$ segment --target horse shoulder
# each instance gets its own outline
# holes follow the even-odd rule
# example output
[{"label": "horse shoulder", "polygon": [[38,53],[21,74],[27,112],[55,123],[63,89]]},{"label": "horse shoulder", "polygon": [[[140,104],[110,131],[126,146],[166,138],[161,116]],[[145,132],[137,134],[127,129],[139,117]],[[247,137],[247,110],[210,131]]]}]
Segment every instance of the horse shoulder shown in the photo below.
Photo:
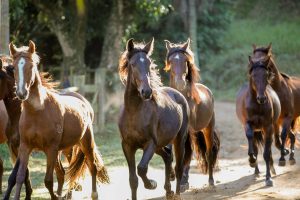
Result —
[{"label": "horse shoulder", "polygon": [[8,123],[8,115],[4,104],[3,101],[0,101],[0,144],[5,142],[7,140],[6,136],[5,132],[6,134],[6,130]]}]

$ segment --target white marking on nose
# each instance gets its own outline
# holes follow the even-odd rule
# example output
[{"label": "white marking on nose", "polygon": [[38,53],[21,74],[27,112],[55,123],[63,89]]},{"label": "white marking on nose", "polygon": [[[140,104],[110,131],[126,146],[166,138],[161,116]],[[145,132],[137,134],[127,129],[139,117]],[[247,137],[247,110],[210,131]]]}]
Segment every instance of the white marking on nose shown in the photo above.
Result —
[{"label": "white marking on nose", "polygon": [[18,63],[18,71],[19,73],[18,72],[19,79],[18,86],[19,88],[17,89],[21,90],[23,89],[24,81],[24,73],[25,59],[22,57],[21,57]]},{"label": "white marking on nose", "polygon": [[179,60],[180,58],[179,59],[179,54],[176,54],[174,58]]},{"label": "white marking on nose", "polygon": [[142,63],[146,60],[145,59],[141,57],[140,60]]}]

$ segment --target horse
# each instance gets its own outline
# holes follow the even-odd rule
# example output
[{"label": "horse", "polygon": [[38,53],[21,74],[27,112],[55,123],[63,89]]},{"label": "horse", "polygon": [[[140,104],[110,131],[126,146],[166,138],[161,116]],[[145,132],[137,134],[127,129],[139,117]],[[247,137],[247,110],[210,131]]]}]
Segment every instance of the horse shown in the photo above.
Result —
[{"label": "horse", "polygon": [[[2,144],[6,142],[7,140],[6,134],[5,133],[8,122],[8,115],[3,101],[0,101],[0,144]],[[3,161],[0,157],[0,194],[2,194],[2,179],[4,170],[3,165]]]},{"label": "horse", "polygon": [[190,110],[189,135],[185,146],[184,173],[184,177],[181,184],[183,191],[189,188],[189,183],[188,181],[190,164],[194,148],[199,165],[204,173],[209,173],[209,177],[208,181],[210,186],[214,186],[213,171],[216,164],[220,147],[220,140],[215,127],[214,100],[212,92],[205,85],[198,83],[200,77],[198,69],[194,62],[194,55],[190,47],[190,38],[184,44],[174,44],[165,39],[167,51],[165,71],[170,72],[170,86],[181,92],[184,95],[188,102]]},{"label": "horse", "polygon": [[236,100],[236,113],[242,125],[243,125],[248,142],[248,148],[249,162],[250,166],[255,168],[255,174],[259,174],[259,170],[257,162],[258,150],[259,146],[264,146],[263,156],[266,164],[266,173],[265,186],[273,186],[270,170],[271,170],[272,174],[276,174],[276,172],[273,163],[271,148],[274,132],[276,132],[278,128],[276,124],[279,118],[281,110],[280,100],[275,92],[270,85],[273,80],[273,74],[270,67],[270,63],[268,59],[264,60],[259,60],[250,56],[249,57],[249,63],[248,68],[249,82],[243,86],[242,86],[237,95]]},{"label": "horse", "polygon": [[[8,56],[2,55],[4,56],[0,56],[0,100],[5,102],[2,109],[2,102],[0,105],[1,120],[0,122],[1,132],[0,143],[4,143],[2,142],[4,138],[7,138],[7,142],[9,149],[12,162],[15,164],[14,168],[18,169],[19,165],[19,161],[17,159],[19,143],[20,143],[19,130],[19,121],[21,113],[21,101],[16,97],[15,90],[14,67],[10,64],[12,64],[11,58]],[[56,174],[58,178],[58,183],[57,194],[61,195],[63,187],[64,179],[65,172],[60,159],[56,162]],[[32,193],[31,182],[30,184],[29,173],[25,180],[26,190],[26,195],[25,199],[29,199]],[[14,180],[8,179],[8,188],[6,193],[4,199],[8,198],[10,196],[11,190],[15,184]],[[72,148],[62,151],[69,162],[71,162]],[[5,130],[3,131],[4,135],[2,137],[2,128],[5,123],[7,124]],[[0,162],[0,176],[1,174],[2,162]],[[0,178],[0,184],[2,184],[2,175]],[[5,119],[7,115],[7,121]]]},{"label": "horse", "polygon": [[98,199],[98,195],[96,186],[96,182],[109,183],[109,178],[102,159],[96,148],[92,125],[94,115],[92,107],[86,99],[78,93],[72,92],[60,94],[54,89],[55,84],[51,82],[50,78],[46,78],[45,74],[39,72],[37,67],[39,63],[39,58],[36,52],[34,42],[29,41],[29,46],[25,46],[18,48],[11,42],[9,46],[11,56],[13,60],[14,74],[16,86],[16,95],[22,102],[22,110],[19,123],[20,144],[18,154],[19,166],[11,174],[10,178],[16,180],[16,190],[15,199],[19,199],[21,188],[25,178],[28,161],[30,154],[33,150],[43,151],[46,155],[47,159],[47,167],[44,181],[45,185],[49,192],[52,199],[58,199],[53,190],[53,172],[59,159],[59,152],[74,146],[76,147],[72,154],[70,165],[66,175],[67,179],[71,186],[75,184],[75,182],[85,171],[86,167],[88,167],[92,176],[92,199]]},{"label": "horse", "polygon": [[154,180],[148,179],[147,174],[149,161],[155,153],[161,156],[165,165],[165,182],[164,186],[167,199],[174,197],[170,182],[172,170],[172,161],[173,159],[172,152],[167,146],[173,143],[175,151],[176,165],[175,169],[176,173],[176,193],[175,198],[180,197],[180,182],[182,177],[183,171],[184,145],[187,137],[187,133],[189,114],[189,108],[184,96],[174,89],[167,87],[163,87],[155,65],[153,61],[150,57],[153,51],[154,38],[146,44],[134,43],[133,39],[129,39],[126,45],[126,49],[122,54],[119,61],[119,75],[121,80],[125,86],[124,103],[121,109],[118,124],[121,136],[123,152],[126,158],[129,169],[129,181],[131,189],[132,199],[137,200],[137,195],[138,179],[136,174],[135,155],[137,149],[143,149],[143,155],[141,160],[137,167],[138,175],[142,178],[145,189],[154,189],[158,186]]},{"label": "horse", "polygon": [[255,45],[253,45],[253,58],[261,60],[269,59],[269,66],[272,71],[274,75],[274,79],[271,83],[272,88],[274,89],[278,96],[280,100],[281,104],[281,112],[279,120],[276,126],[282,127],[281,136],[281,143],[280,140],[279,131],[275,133],[275,139],[276,147],[280,149],[281,153],[281,156],[279,160],[279,166],[286,166],[286,161],[284,156],[288,154],[289,151],[285,149],[285,144],[288,135],[290,139],[290,152],[289,161],[290,165],[294,165],[296,161],[295,160],[294,156],[295,136],[294,132],[296,119],[300,116],[300,104],[297,102],[300,102],[300,77],[292,77],[279,71],[275,63],[272,53],[272,47],[271,42],[268,46],[264,47],[258,47]]}]

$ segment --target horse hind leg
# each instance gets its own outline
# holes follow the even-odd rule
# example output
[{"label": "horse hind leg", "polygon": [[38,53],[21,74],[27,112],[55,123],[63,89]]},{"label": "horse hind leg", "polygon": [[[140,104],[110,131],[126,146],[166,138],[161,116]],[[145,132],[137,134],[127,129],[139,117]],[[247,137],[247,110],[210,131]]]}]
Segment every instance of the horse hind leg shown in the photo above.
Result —
[{"label": "horse hind leg", "polygon": [[147,178],[148,165],[155,152],[156,146],[154,143],[155,142],[151,140],[145,149],[144,149],[141,161],[140,162],[137,167],[138,175],[142,178],[144,185],[145,188],[148,189],[152,190],[156,188],[157,186],[157,185],[156,181]]},{"label": "horse hind leg", "polygon": [[290,141],[290,154],[289,161],[290,165],[294,165],[296,162],[295,157],[294,159],[295,145],[295,135],[293,131],[291,130],[289,135]]},{"label": "horse hind leg", "polygon": [[185,147],[184,162],[183,175],[181,181],[180,192],[183,192],[189,189],[189,174],[190,164],[192,159],[193,153],[190,132],[187,136],[186,142],[185,143]]},{"label": "horse hind leg", "polygon": [[64,182],[65,171],[62,165],[61,160],[61,153],[59,153],[57,157],[56,163],[55,166],[55,170],[57,178],[58,185],[57,190],[57,194],[60,199],[62,195],[62,191]]},{"label": "horse hind leg", "polygon": [[167,198],[172,198],[174,194],[174,193],[171,189],[171,181],[170,183],[171,176],[170,178],[172,167],[172,163],[173,159],[172,154],[171,154],[163,148],[159,150],[156,153],[161,156],[165,164],[165,182],[164,189],[166,190],[166,194]]}]

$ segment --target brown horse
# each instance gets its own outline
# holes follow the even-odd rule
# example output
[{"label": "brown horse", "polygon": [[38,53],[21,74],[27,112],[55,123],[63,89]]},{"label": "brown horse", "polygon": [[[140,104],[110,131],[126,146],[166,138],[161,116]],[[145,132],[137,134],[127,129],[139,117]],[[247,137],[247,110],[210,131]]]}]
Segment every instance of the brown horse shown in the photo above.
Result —
[{"label": "brown horse", "polygon": [[177,181],[176,188],[176,197],[180,196],[180,183],[183,171],[184,146],[187,135],[189,108],[184,96],[172,88],[166,87],[161,87],[161,83],[160,78],[153,62],[150,58],[153,48],[154,39],[145,45],[141,44],[134,44],[133,39],[129,39],[127,43],[125,52],[121,56],[119,64],[119,72],[120,78],[126,87],[124,97],[124,105],[121,111],[119,122],[119,127],[121,135],[123,151],[128,163],[129,171],[129,179],[133,200],[137,199],[136,195],[138,184],[138,179],[136,174],[135,159],[135,154],[138,149],[143,149],[143,156],[137,168],[138,174],[142,179],[146,189],[155,189],[157,185],[155,181],[147,178],[148,164],[155,152],[163,158],[165,165],[165,187],[167,199],[173,195],[170,182],[170,176],[172,168],[172,154],[166,146],[172,143],[174,144],[176,161],[176,177]]},{"label": "brown horse", "polygon": [[[9,56],[2,55],[0,58],[1,63],[0,64],[0,100],[3,100],[8,117],[8,121],[5,132],[5,135],[7,139],[7,143],[9,148],[11,159],[14,163],[18,163],[16,160],[18,152],[19,140],[19,131],[18,127],[21,110],[21,101],[16,98],[15,91],[15,83],[13,75],[13,68],[11,65],[11,60]],[[26,187],[26,199],[30,199],[31,193],[32,195],[32,190],[30,181],[29,176],[29,171],[27,171],[26,179],[25,183]],[[1,186],[2,184],[2,176],[1,178]]]},{"label": "brown horse", "polygon": [[[14,168],[15,174],[19,166],[19,162],[17,159],[19,143],[20,143],[19,130],[19,121],[21,113],[21,101],[16,97],[15,90],[14,67],[11,65],[12,63],[11,59],[7,56],[0,56],[0,64],[1,64],[3,60],[3,65],[0,65],[0,96],[0,100],[4,100],[4,104],[5,113],[3,113],[1,108],[2,115],[0,117],[2,120],[0,121],[1,125],[5,122],[5,117],[8,116],[8,121],[5,132],[5,136],[7,139],[7,143],[9,148],[11,159],[15,164]],[[65,172],[60,160],[56,164],[56,173],[58,181],[58,185],[57,194],[61,195],[63,187],[64,180],[64,176]],[[31,182],[30,184],[29,173],[25,180],[26,190],[26,199],[30,199],[32,193]],[[9,198],[12,189],[15,184],[15,179],[14,181],[11,177],[8,181],[8,188],[5,194],[4,200],[5,199]],[[71,157],[72,149],[68,149],[63,152],[70,163]],[[2,136],[1,139],[2,142]]]},{"label": "brown horse", "polygon": [[[8,124],[8,115],[3,101],[0,101],[0,144],[2,144],[6,142],[7,141],[6,132],[6,128]],[[3,167],[3,161],[0,157],[0,194],[2,194],[2,180],[4,168]],[[1,59],[0,61],[1,63]]]},{"label": "brown horse", "polygon": [[37,66],[39,62],[39,58],[35,51],[35,45],[31,40],[28,47],[17,48],[12,44],[10,44],[10,52],[13,59],[14,73],[17,97],[22,101],[22,111],[19,122],[20,142],[18,158],[20,162],[16,178],[16,192],[15,199],[19,199],[22,184],[24,181],[30,153],[34,150],[39,150],[45,152],[47,159],[47,167],[45,179],[45,185],[51,195],[51,199],[58,199],[53,190],[53,173],[56,163],[59,159],[59,151],[66,149],[76,145],[76,151],[73,152],[73,156],[67,176],[72,186],[77,177],[83,174],[87,165],[92,176],[92,198],[97,200],[98,196],[96,185],[97,180],[101,182],[110,182],[102,160],[96,149],[92,127],[93,113],[91,106],[85,98],[76,93],[67,93],[63,95],[58,94],[54,89],[54,84],[38,72]]},{"label": "brown horse", "polygon": [[300,78],[296,77],[291,77],[285,74],[279,72],[279,71],[275,64],[271,49],[271,43],[269,46],[257,48],[256,45],[253,45],[253,58],[260,60],[269,60],[269,66],[272,71],[274,75],[274,79],[271,83],[272,88],[274,89],[278,96],[280,100],[281,104],[281,112],[279,120],[277,126],[282,127],[281,136],[281,143],[279,137],[279,131],[275,133],[276,135],[275,139],[276,145],[281,151],[281,156],[279,160],[279,166],[284,166],[286,163],[284,156],[288,154],[288,152],[285,148],[286,139],[288,135],[290,139],[290,154],[289,161],[291,165],[295,164],[294,152],[295,140],[295,135],[293,130],[296,120],[300,115]]},{"label": "brown horse", "polygon": [[190,47],[190,38],[184,44],[173,44],[166,40],[167,55],[166,58],[166,65],[165,70],[170,72],[170,86],[178,90],[184,95],[188,102],[190,110],[189,133],[189,137],[185,146],[184,177],[182,180],[182,190],[185,190],[189,188],[188,176],[190,163],[192,158],[192,143],[199,163],[204,173],[209,172],[209,185],[214,185],[213,173],[213,169],[217,161],[220,144],[219,136],[216,132],[215,126],[214,103],[213,94],[205,85],[198,83],[200,76],[197,67],[194,62],[194,55]]},{"label": "brown horse", "polygon": [[266,178],[265,182],[266,186],[272,186],[273,182],[271,178],[270,168],[273,174],[276,174],[273,163],[271,148],[274,132],[277,128],[276,124],[279,118],[281,108],[279,99],[277,95],[270,85],[272,81],[273,75],[270,66],[269,60],[258,60],[249,56],[249,64],[248,69],[249,79],[249,83],[244,85],[237,94],[236,101],[236,112],[238,117],[244,128],[248,141],[248,148],[249,162],[251,167],[255,167],[255,174],[259,174],[259,169],[257,163],[258,145],[263,145],[264,141],[264,149],[263,156],[266,163]]}]

